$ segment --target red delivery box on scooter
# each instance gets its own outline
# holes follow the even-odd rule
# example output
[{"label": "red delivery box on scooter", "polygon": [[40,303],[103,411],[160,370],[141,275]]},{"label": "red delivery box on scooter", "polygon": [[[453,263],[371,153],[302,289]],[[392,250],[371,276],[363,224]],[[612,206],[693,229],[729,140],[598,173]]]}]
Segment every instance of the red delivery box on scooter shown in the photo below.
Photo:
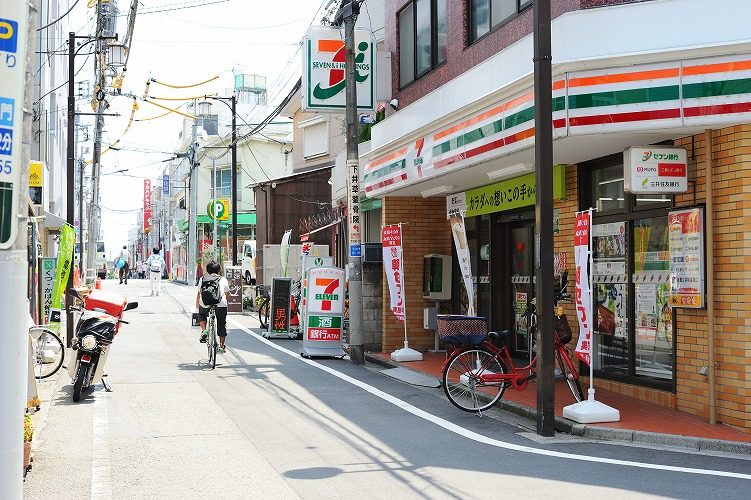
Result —
[{"label": "red delivery box on scooter", "polygon": [[84,308],[88,310],[100,309],[117,318],[121,318],[124,309],[127,304],[127,298],[120,294],[105,291],[98,289],[94,289],[84,298]]}]

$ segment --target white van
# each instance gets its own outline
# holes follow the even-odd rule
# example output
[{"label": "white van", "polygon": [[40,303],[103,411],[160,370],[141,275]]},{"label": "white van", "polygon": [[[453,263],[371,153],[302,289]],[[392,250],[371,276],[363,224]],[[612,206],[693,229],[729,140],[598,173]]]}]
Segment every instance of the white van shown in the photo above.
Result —
[{"label": "white van", "polygon": [[241,273],[247,285],[254,285],[256,282],[256,240],[247,240],[243,242],[242,252]]}]

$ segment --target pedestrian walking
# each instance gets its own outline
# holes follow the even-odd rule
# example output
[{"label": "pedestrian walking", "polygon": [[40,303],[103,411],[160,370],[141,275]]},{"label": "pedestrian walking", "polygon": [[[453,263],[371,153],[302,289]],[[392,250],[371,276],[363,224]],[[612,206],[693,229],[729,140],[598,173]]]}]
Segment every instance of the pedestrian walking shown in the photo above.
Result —
[{"label": "pedestrian walking", "polygon": [[159,249],[155,247],[153,250],[153,254],[149,257],[145,263],[149,270],[151,285],[151,293],[152,297],[155,293],[158,297],[161,288],[162,270],[167,266],[159,252]]},{"label": "pedestrian walking", "polygon": [[148,271],[148,265],[145,260],[141,265],[140,268],[140,278],[142,279],[146,279]]},{"label": "pedestrian walking", "polygon": [[123,281],[127,286],[127,281],[129,276],[130,266],[130,260],[131,256],[125,244],[122,249],[118,258],[117,266],[119,270],[119,284],[123,284]]}]

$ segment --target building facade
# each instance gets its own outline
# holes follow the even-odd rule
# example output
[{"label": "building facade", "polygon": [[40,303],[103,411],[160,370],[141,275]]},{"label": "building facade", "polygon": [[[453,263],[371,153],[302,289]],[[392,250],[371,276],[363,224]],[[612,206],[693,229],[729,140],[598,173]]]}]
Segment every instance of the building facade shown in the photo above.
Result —
[{"label": "building facade", "polygon": [[[593,207],[593,307],[596,314],[593,343],[595,385],[751,431],[751,381],[749,377],[751,316],[744,292],[751,287],[751,276],[743,270],[751,251],[745,228],[751,214],[748,205],[751,126],[751,50],[747,28],[737,15],[746,5],[739,0],[675,0],[627,1],[553,0],[552,46],[553,58],[554,211],[556,272],[574,274],[573,231],[575,212]],[[393,0],[386,5],[386,48],[392,53],[393,95],[399,106],[372,129],[371,151],[360,159],[365,195],[381,200],[382,224],[404,223],[405,274],[411,347],[424,350],[434,347],[434,332],[420,328],[423,308],[435,304],[422,298],[423,256],[429,254],[454,255],[453,296],[440,304],[441,312],[466,313],[468,299],[458,269],[447,212],[463,214],[472,266],[473,297],[478,315],[487,317],[491,328],[512,330],[512,348],[520,357],[530,354],[529,330],[520,314],[534,297],[535,223],[532,1]],[[680,146],[687,156],[687,187],[679,193],[634,194],[627,186],[629,170],[624,167],[624,149],[640,146]],[[670,288],[677,276],[671,265],[671,235],[677,221],[687,214],[707,218],[691,233],[706,243],[696,246],[705,266],[693,304],[676,303]],[[404,328],[384,305],[382,350],[400,348]]]}]

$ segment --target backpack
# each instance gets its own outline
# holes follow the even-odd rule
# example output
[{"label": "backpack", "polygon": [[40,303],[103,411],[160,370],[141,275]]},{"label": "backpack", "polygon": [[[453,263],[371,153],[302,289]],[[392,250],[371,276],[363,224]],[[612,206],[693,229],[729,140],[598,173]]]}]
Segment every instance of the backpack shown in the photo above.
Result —
[{"label": "backpack", "polygon": [[157,259],[152,259],[150,263],[150,270],[153,272],[161,272],[162,268],[161,261]]},{"label": "backpack", "polygon": [[204,275],[202,278],[200,292],[201,301],[205,306],[218,305],[221,301],[221,296],[219,283],[220,281],[220,276],[216,275]]}]

